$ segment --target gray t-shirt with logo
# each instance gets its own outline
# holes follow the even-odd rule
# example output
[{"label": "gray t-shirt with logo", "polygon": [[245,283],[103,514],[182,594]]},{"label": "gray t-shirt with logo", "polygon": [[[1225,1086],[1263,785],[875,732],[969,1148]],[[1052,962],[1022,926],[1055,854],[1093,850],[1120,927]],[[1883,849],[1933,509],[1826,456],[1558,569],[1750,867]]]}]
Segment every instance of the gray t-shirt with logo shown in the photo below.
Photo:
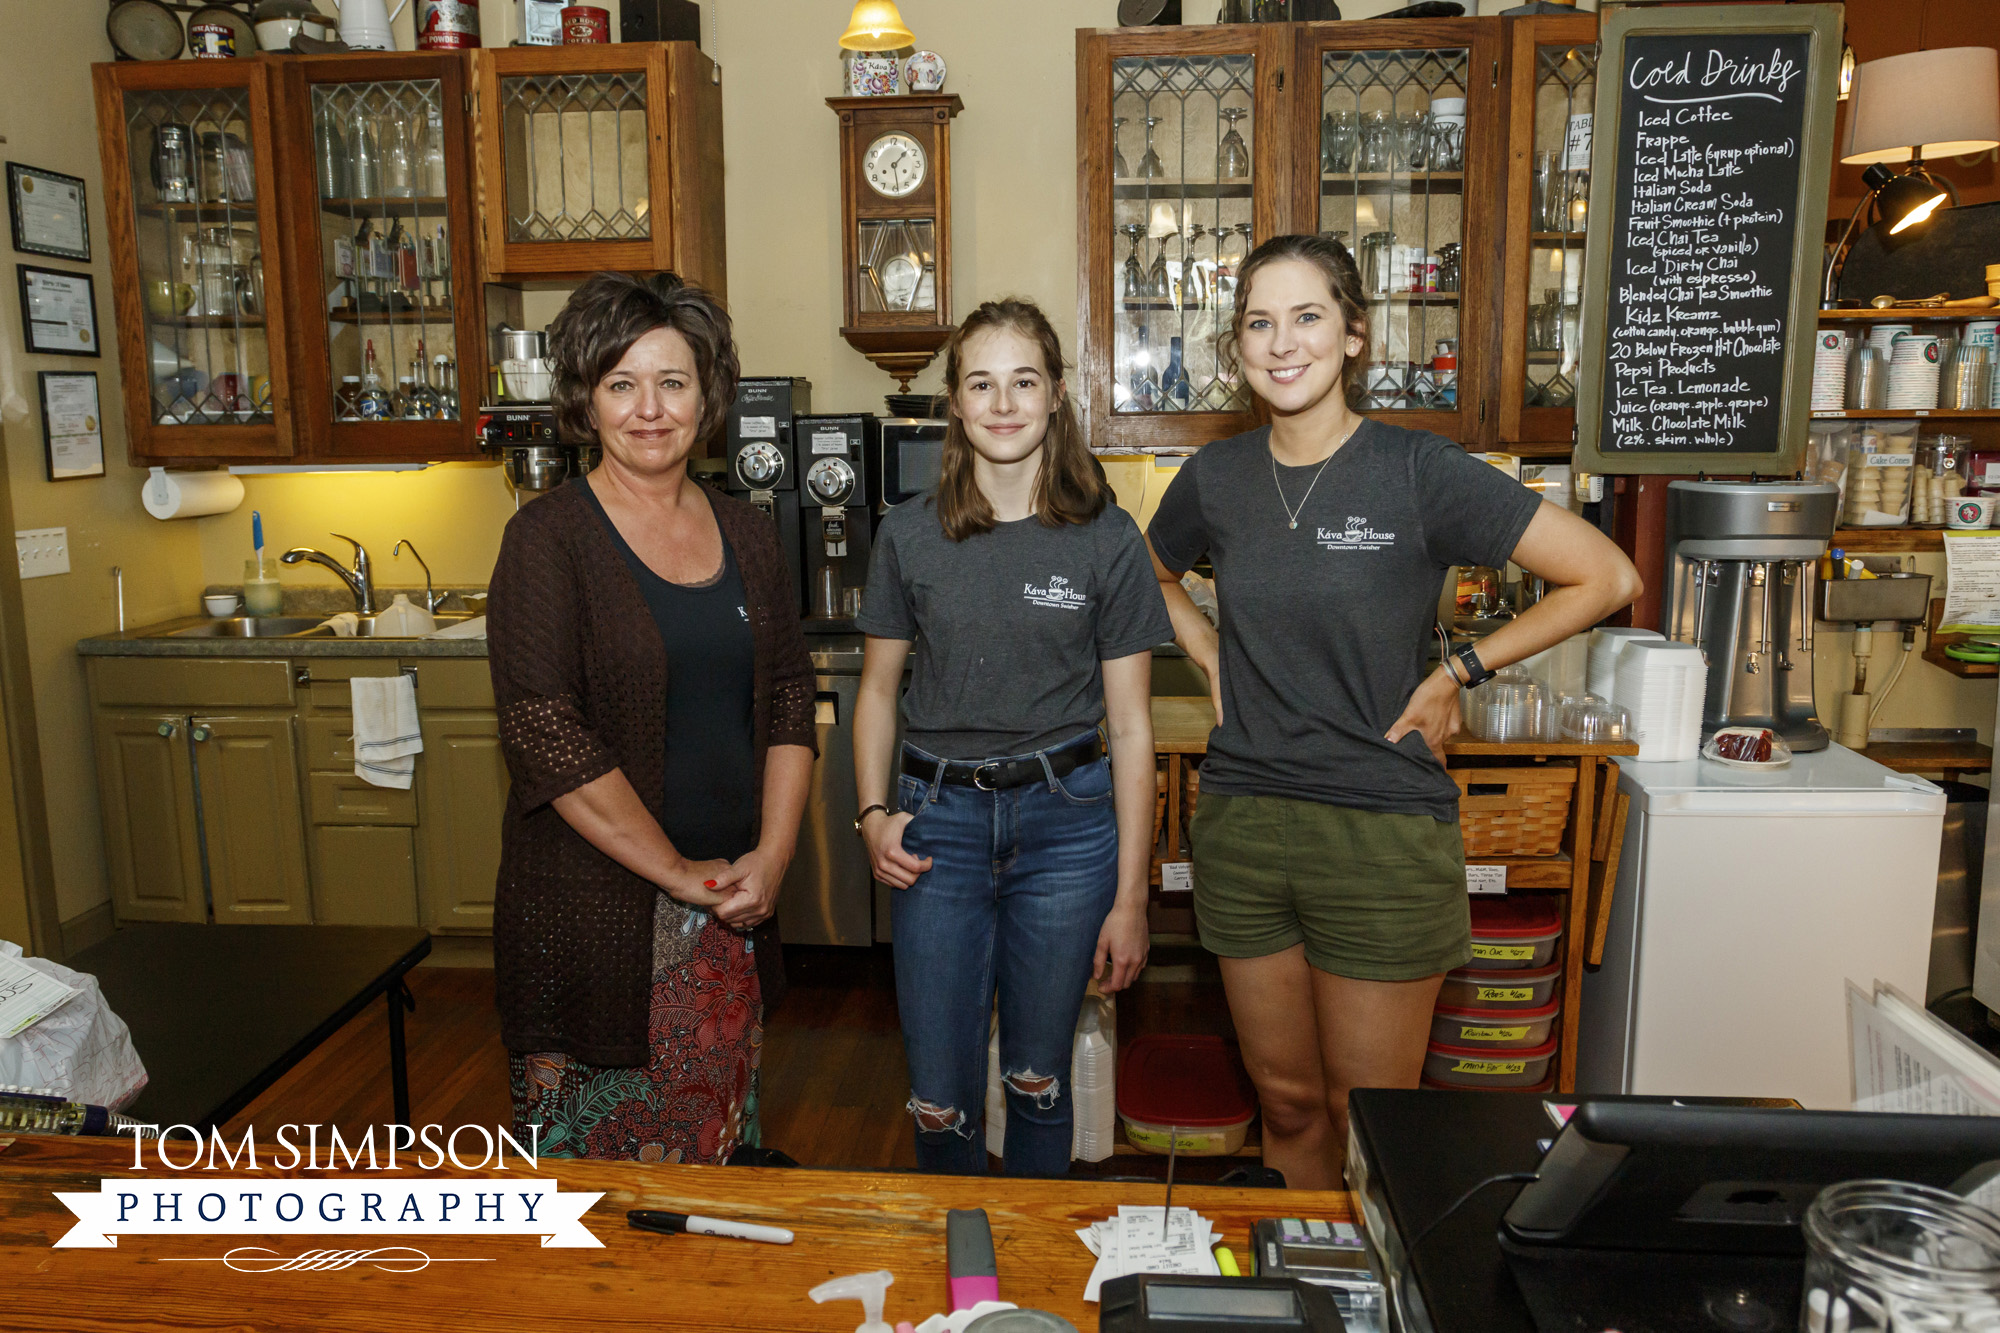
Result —
[{"label": "gray t-shirt with logo", "polygon": [[[1207,445],[1180,467],[1148,529],[1153,549],[1169,569],[1183,571],[1207,555],[1216,573],[1223,722],[1212,733],[1200,776],[1204,793],[1293,797],[1366,810],[1456,818],[1457,790],[1416,732],[1393,745],[1384,737],[1422,679],[1444,573],[1455,564],[1501,565],[1509,558],[1540,502],[1536,494],[1442,436],[1365,421],[1313,479],[1318,467],[1273,469],[1268,427]],[[1288,526],[1287,509],[1303,502],[1296,528]]]},{"label": "gray t-shirt with logo", "polygon": [[912,681],[903,701],[906,740],[930,753],[956,760],[1024,754],[1058,744],[1094,729],[1104,716],[1101,662],[1144,652],[1174,637],[1147,551],[1132,516],[1112,503],[1091,523],[1044,527],[1036,517],[1002,524],[957,543],[946,538],[930,495],[894,507],[880,525],[858,627],[869,636],[916,640]]}]

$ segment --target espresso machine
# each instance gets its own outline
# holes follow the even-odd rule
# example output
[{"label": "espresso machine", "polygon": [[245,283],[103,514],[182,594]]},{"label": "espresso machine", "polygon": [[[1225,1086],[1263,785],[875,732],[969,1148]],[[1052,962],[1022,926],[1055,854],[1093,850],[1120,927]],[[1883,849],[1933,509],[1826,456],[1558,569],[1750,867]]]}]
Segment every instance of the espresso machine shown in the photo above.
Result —
[{"label": "espresso machine", "polygon": [[867,488],[868,453],[879,444],[880,420],[871,413],[798,417],[794,434],[801,468],[801,546],[805,569],[806,629],[809,633],[851,633],[868,574],[874,521]]},{"label": "espresso machine", "polygon": [[1816,710],[1813,689],[1814,588],[1818,562],[1831,542],[1838,510],[1838,488],[1826,483],[1675,480],[1668,487],[1664,592],[1666,637],[1702,647],[1708,661],[1707,690],[1701,730],[1704,738],[1723,726],[1768,726],[1798,753],[1824,749],[1831,739]]},{"label": "espresso machine", "polygon": [[724,440],[725,492],[746,500],[773,518],[795,586],[805,589],[805,570],[801,560],[799,477],[795,439],[796,419],[811,408],[811,384],[803,378],[745,378],[738,381],[737,393],[726,418]]}]

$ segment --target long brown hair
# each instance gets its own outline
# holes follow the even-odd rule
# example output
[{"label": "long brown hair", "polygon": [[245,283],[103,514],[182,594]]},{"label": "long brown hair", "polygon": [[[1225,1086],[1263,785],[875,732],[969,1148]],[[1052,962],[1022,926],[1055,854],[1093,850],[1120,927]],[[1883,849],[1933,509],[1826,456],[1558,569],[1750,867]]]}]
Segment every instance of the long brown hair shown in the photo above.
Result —
[{"label": "long brown hair", "polygon": [[1006,328],[1038,345],[1052,389],[1062,390],[1047,427],[1034,494],[1036,518],[1046,527],[1092,522],[1115,497],[1100,463],[1088,450],[1063,380],[1066,367],[1059,337],[1039,306],[1018,297],[984,302],[962,322],[947,344],[945,370],[946,433],[935,499],[943,531],[952,542],[993,530],[998,520],[975,478],[975,454],[954,401],[964,373],[964,347],[977,334]]},{"label": "long brown hair", "polygon": [[[1218,340],[1218,356],[1235,375],[1241,376],[1240,341],[1250,288],[1257,273],[1264,267],[1283,260],[1299,260],[1314,266],[1324,277],[1342,315],[1347,333],[1368,340],[1369,326],[1361,278],[1351,253],[1336,237],[1321,234],[1286,234],[1272,237],[1257,246],[1237,269],[1235,310],[1230,326]],[[1364,356],[1344,358],[1341,375],[1342,390],[1349,408],[1358,408],[1363,396]]]}]

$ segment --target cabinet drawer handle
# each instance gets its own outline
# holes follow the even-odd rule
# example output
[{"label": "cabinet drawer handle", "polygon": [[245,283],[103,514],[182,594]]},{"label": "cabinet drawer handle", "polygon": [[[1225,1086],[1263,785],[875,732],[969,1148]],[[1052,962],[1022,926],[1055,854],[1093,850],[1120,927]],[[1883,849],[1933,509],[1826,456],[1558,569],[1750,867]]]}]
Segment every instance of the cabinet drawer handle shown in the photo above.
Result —
[{"label": "cabinet drawer handle", "polygon": [[191,729],[192,739],[197,742],[205,742],[212,734],[208,727],[197,725]]},{"label": "cabinet drawer handle", "polygon": [[171,738],[177,734],[178,730],[177,723],[162,721],[157,728],[157,734],[164,738]]}]

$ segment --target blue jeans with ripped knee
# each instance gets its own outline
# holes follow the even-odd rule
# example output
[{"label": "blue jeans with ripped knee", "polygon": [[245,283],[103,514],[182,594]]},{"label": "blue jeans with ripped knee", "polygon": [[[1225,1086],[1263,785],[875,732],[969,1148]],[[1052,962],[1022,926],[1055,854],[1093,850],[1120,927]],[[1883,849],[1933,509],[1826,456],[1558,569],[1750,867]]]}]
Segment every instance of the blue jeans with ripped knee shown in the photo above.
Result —
[{"label": "blue jeans with ripped knee", "polygon": [[[1001,1068],[1007,1101],[1004,1165],[1008,1175],[1059,1176],[1068,1173],[1074,1129],[1069,1082],[1073,1037],[1100,930],[1116,897],[1118,841],[1108,761],[1101,758],[1057,779],[1044,761],[1045,780],[989,792],[901,775],[898,782],[898,808],[915,816],[903,831],[903,846],[914,858],[933,857],[933,865],[909,890],[891,891],[898,1003],[911,1080],[918,1166],[927,1173],[984,1174],[987,1160],[983,1127],[990,1017],[998,994]],[[938,758],[907,744],[904,751],[932,764]]]}]

